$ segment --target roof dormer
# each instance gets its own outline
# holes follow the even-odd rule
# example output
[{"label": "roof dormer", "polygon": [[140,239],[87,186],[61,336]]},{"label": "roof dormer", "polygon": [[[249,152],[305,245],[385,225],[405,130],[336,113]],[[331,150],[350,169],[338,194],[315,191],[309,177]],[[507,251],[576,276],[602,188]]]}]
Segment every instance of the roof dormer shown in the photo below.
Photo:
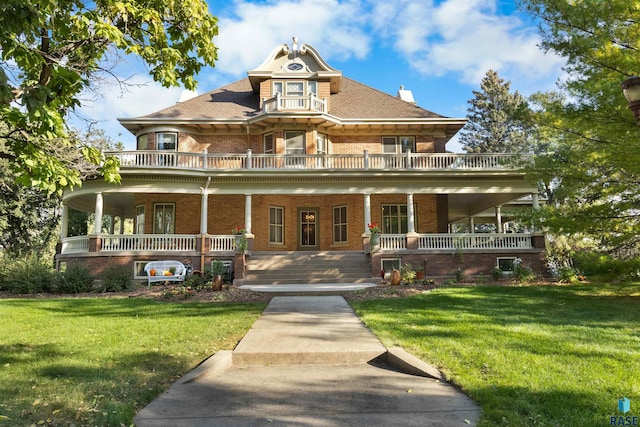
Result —
[{"label": "roof dormer", "polygon": [[320,55],[313,47],[303,44],[298,47],[297,38],[294,36],[291,48],[285,43],[274,49],[263,63],[254,70],[248,71],[248,75],[252,88],[255,93],[260,93],[260,82],[271,79],[290,79],[305,80],[330,81],[330,90],[332,94],[340,92],[342,77],[342,72],[331,67]]}]

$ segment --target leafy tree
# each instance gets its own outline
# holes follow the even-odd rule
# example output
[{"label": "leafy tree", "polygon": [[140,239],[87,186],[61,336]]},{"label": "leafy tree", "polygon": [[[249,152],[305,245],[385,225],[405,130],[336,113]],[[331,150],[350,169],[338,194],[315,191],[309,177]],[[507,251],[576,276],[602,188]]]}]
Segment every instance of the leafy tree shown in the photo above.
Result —
[{"label": "leafy tree", "polygon": [[78,152],[76,159],[100,166],[99,171],[109,181],[119,181],[117,160],[103,159],[99,150],[76,141],[66,127],[67,116],[80,104],[80,94],[95,86],[95,79],[103,73],[110,73],[107,66],[109,55],[115,52],[138,55],[147,64],[154,79],[167,87],[182,84],[189,89],[196,88],[194,77],[203,65],[214,65],[217,50],[212,40],[217,33],[217,19],[210,15],[205,0],[159,0],[151,2],[144,0],[97,0],[87,3],[80,0],[3,0],[0,4],[0,119],[7,127],[0,135],[5,147],[0,156],[9,161],[19,183],[39,187],[49,192],[61,192],[65,187],[79,185],[82,178],[68,152]]},{"label": "leafy tree", "polygon": [[640,5],[637,1],[611,0],[604,2],[596,0],[522,0],[519,6],[541,20],[542,48],[563,55],[567,61],[565,70],[569,77],[558,87],[557,93],[540,95],[535,99],[538,113],[536,117],[541,136],[551,143],[545,155],[538,158],[534,173],[557,190],[555,202],[540,211],[541,219],[553,232],[570,234],[585,233],[597,241],[601,247],[630,256],[637,254],[640,231],[640,129],[635,124],[621,91],[620,83],[628,77],[640,72],[640,19]]},{"label": "leafy tree", "polygon": [[[28,254],[37,254],[41,256],[52,251],[58,236],[60,216],[62,212],[61,199],[59,194],[51,194],[40,188],[21,185],[16,182],[16,176],[9,164],[9,160],[0,158],[0,249],[11,257],[22,257]],[[59,152],[60,160],[69,164],[75,163],[79,176],[85,179],[93,176],[97,173],[98,166],[77,158],[79,153],[70,149],[68,152]],[[121,148],[122,144],[113,142],[101,131],[92,131],[86,134],[78,134],[76,138],[84,141],[90,147],[102,150]],[[87,234],[87,225],[88,217],[87,213],[70,210],[69,221],[69,236]],[[3,152],[3,143],[0,139],[0,152]],[[72,156],[73,162],[64,156]]]},{"label": "leafy tree", "polygon": [[526,99],[517,92],[510,93],[510,82],[506,82],[498,76],[497,71],[489,70],[481,82],[480,91],[472,91],[475,97],[469,101],[470,107],[468,108],[467,123],[460,133],[460,141],[465,151],[473,153],[500,152],[509,153],[526,152],[531,150],[532,143],[529,137],[531,131],[526,120],[528,108]]}]

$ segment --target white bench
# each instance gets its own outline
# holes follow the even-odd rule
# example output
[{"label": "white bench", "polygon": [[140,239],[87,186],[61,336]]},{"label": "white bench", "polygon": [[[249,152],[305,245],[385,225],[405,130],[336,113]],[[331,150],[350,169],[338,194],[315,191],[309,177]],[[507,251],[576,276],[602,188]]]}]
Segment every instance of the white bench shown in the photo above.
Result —
[{"label": "white bench", "polygon": [[[182,262],[173,260],[166,260],[164,261],[152,261],[146,264],[144,269],[147,275],[149,286],[153,282],[176,281],[184,281],[186,272],[185,266]],[[171,268],[175,268],[175,272],[171,273]]]}]

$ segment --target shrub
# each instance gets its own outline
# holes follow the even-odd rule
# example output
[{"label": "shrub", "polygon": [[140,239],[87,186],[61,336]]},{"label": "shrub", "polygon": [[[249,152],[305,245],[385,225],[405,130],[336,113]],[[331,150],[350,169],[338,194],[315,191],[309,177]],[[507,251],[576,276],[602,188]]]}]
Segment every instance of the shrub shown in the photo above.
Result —
[{"label": "shrub", "polygon": [[57,277],[56,284],[54,290],[59,293],[68,293],[70,294],[88,292],[92,290],[94,281],[94,279],[87,267],[80,265],[70,265],[64,273],[59,273]]},{"label": "shrub", "polygon": [[414,281],[416,276],[416,271],[414,271],[412,265],[408,263],[406,263],[400,267],[401,279],[401,280],[407,284],[413,284]]},{"label": "shrub", "polygon": [[495,266],[491,271],[491,275],[494,281],[495,280],[500,280],[503,276],[504,275],[502,270],[497,266]]},{"label": "shrub", "polygon": [[535,275],[531,267],[523,265],[522,259],[516,259],[513,264],[513,277],[515,282],[518,283],[529,282],[535,280]]},{"label": "shrub", "polygon": [[129,289],[132,287],[132,273],[128,269],[116,264],[112,264],[105,267],[101,275],[103,292],[117,292]]},{"label": "shrub", "polygon": [[4,269],[3,280],[3,288],[10,292],[18,294],[34,294],[52,291],[52,286],[55,280],[55,273],[50,263],[46,262],[43,258],[34,254],[30,254],[22,258],[3,258]]},{"label": "shrub", "polygon": [[597,276],[605,280],[617,280],[638,278],[640,269],[640,258],[628,259],[627,260],[615,258],[609,255],[591,251],[579,251],[574,256],[574,264],[577,270],[588,276]]}]

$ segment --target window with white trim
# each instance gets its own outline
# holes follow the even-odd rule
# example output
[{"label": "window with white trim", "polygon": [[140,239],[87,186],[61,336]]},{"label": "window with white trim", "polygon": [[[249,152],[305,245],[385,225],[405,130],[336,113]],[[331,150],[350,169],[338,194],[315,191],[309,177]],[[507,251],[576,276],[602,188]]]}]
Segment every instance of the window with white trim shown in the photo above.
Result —
[{"label": "window with white trim", "polygon": [[287,81],[286,84],[286,96],[299,96],[301,97],[305,95],[304,85],[304,81]]},{"label": "window with white trim", "polygon": [[305,154],[305,131],[284,131],[285,145],[285,154]]},{"label": "window with white trim", "polygon": [[385,275],[395,269],[399,270],[400,266],[401,260],[397,258],[392,258],[394,259],[381,259],[381,270],[385,272]]},{"label": "window with white trim", "polygon": [[318,92],[318,82],[316,81],[308,81],[307,84],[308,92],[309,94],[313,94],[317,96]]},{"label": "window with white trim", "polygon": [[317,133],[316,136],[316,146],[317,154],[324,155],[328,154],[328,138],[326,134],[321,133]]},{"label": "window with white trim", "polygon": [[284,93],[283,86],[284,88],[284,83],[280,81],[278,81],[273,83],[273,97],[275,97],[277,93],[278,94],[283,95]]},{"label": "window with white trim", "polygon": [[348,228],[347,223],[347,206],[339,206],[333,208],[333,239],[334,243],[345,243],[348,241],[347,232]]},{"label": "window with white trim", "polygon": [[272,133],[268,134],[265,134],[263,140],[263,145],[264,149],[263,150],[265,154],[274,154],[275,150],[274,149],[274,138]]},{"label": "window with white trim", "polygon": [[177,147],[177,133],[172,132],[168,133],[156,133],[156,150],[171,150],[175,151]]},{"label": "window with white trim", "polygon": [[411,136],[382,136],[383,153],[388,154],[399,154],[404,153],[409,149],[412,153],[416,153],[415,143],[415,137]]},{"label": "window with white trim", "polygon": [[135,208],[135,234],[144,234],[145,230],[144,225],[145,227],[145,205],[137,205]]},{"label": "window with white trim", "polygon": [[505,274],[512,274],[514,268],[514,264],[516,260],[516,257],[499,257],[496,259],[497,267]]},{"label": "window with white trim", "polygon": [[287,81],[273,81],[273,98],[276,94],[285,95],[291,97],[300,97],[307,96],[310,94],[318,95],[318,81],[312,81],[285,80]]},{"label": "window with white trim", "polygon": [[148,134],[142,134],[137,137],[137,150],[148,150]]},{"label": "window with white trim", "polygon": [[[384,204],[382,207],[382,233],[387,234],[406,234],[408,231],[408,221],[407,204]],[[414,222],[415,220],[415,213],[417,211],[414,207]],[[417,221],[413,223],[417,224]]]},{"label": "window with white trim", "polygon": [[284,208],[271,206],[269,209],[269,243],[274,244],[284,244]]},{"label": "window with white trim", "polygon": [[160,203],[158,204],[154,204],[154,219],[153,230],[154,234],[174,234],[175,220],[175,204],[171,203]]}]

